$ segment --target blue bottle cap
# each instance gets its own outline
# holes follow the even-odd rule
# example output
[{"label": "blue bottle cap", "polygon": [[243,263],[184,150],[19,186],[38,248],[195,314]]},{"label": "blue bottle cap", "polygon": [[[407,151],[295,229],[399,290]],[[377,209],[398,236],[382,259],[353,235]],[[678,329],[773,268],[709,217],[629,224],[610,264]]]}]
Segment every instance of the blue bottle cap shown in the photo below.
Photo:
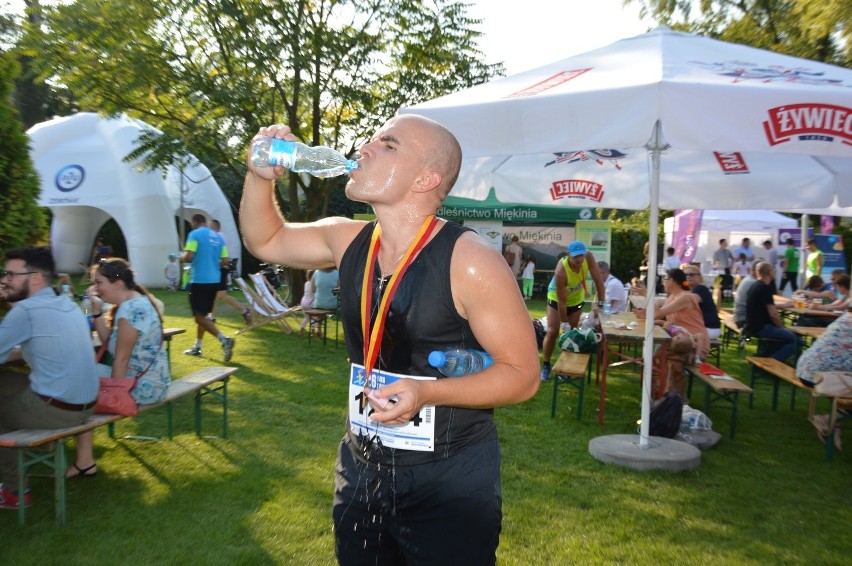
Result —
[{"label": "blue bottle cap", "polygon": [[345,165],[346,173],[359,169],[359,165],[357,161],[353,160],[347,160]]},{"label": "blue bottle cap", "polygon": [[446,356],[444,352],[438,351],[434,351],[429,354],[428,359],[429,364],[434,367],[438,368],[443,366],[446,362]]}]

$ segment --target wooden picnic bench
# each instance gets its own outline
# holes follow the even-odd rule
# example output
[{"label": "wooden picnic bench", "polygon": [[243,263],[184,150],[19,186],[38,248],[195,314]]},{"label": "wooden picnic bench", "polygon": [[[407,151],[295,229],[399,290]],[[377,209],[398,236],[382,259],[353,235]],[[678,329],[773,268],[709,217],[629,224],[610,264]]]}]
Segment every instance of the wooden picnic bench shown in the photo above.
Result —
[{"label": "wooden picnic bench", "polygon": [[[772,380],[773,390],[772,411],[776,410],[780,382],[783,381],[792,384],[790,409],[794,411],[796,389],[803,389],[812,394],[812,388],[805,385],[801,381],[796,375],[795,368],[773,358],[756,356],[746,356],[746,361],[752,364],[751,385],[753,390],[757,380],[761,377],[767,377]],[[749,407],[753,408],[753,392],[749,401]]]},{"label": "wooden picnic bench", "polygon": [[[114,436],[112,427],[116,421],[128,418],[120,415],[94,414],[83,424],[61,429],[22,429],[0,435],[0,446],[17,450],[19,477],[18,486],[25,486],[28,472],[36,464],[44,464],[49,468],[54,479],[55,518],[58,525],[66,524],[66,498],[65,473],[68,465],[65,453],[65,441],[70,437],[106,425],[110,425],[110,437]],[[195,405],[195,433],[201,437],[201,399],[208,394],[222,403],[223,417],[223,439],[228,437],[228,407],[227,386],[229,379],[239,368],[233,367],[206,367],[171,382],[166,398],[160,403],[139,406],[139,414],[164,406],[167,408],[167,437],[173,439],[173,423],[172,404],[181,398],[194,393]],[[20,525],[25,523],[25,498],[20,496],[18,511]]]},{"label": "wooden picnic bench", "polygon": [[[815,406],[817,397],[824,397],[831,400],[831,404],[827,428],[828,433],[825,438],[826,450],[825,460],[832,461],[834,444],[832,436],[835,428],[845,421],[852,420],[852,397],[831,397],[817,394],[814,390],[809,409],[809,421],[813,423],[815,415]],[[816,372],[814,377],[821,376],[824,378],[833,372]]]},{"label": "wooden picnic bench", "polygon": [[318,333],[322,335],[323,346],[327,343],[327,325],[328,319],[335,315],[336,311],[334,310],[326,309],[309,308],[302,311],[310,318],[310,326],[308,334],[308,341],[310,344],[313,333],[313,327],[316,325],[318,329]]},{"label": "wooden picnic bench", "polygon": [[723,332],[722,341],[724,348],[727,349],[728,345],[735,336],[739,346],[740,337],[742,336],[742,331],[735,321],[733,313],[727,312],[729,311],[720,310],[718,314],[721,322],[724,328]]},{"label": "wooden picnic bench", "polygon": [[[831,397],[817,394],[813,388],[803,383],[796,374],[795,368],[772,358],[765,358],[754,356],[749,356],[745,359],[752,364],[753,382],[756,372],[760,371],[774,379],[773,398],[772,410],[776,410],[777,405],[778,385],[782,380],[793,385],[791,396],[791,411],[795,406],[795,397],[796,389],[802,389],[808,392],[810,397],[808,420],[813,424],[815,415],[817,398],[824,397],[831,400],[831,406],[828,425],[828,435],[825,440],[826,446],[826,460],[831,460],[833,452],[833,441],[832,436],[835,425],[851,417],[840,414],[840,409],[849,410],[852,406],[852,398],[844,397]],[[823,374],[828,372],[818,372]]]},{"label": "wooden picnic bench", "polygon": [[731,415],[730,438],[733,439],[735,435],[739,392],[753,394],[753,389],[730,375],[719,376],[706,374],[701,371],[699,366],[686,366],[685,369],[688,375],[687,397],[691,398],[693,378],[697,377],[703,381],[705,385],[704,405],[702,410],[709,415],[710,408],[714,401],[723,401],[731,404]]},{"label": "wooden picnic bench", "polygon": [[555,419],[558,387],[560,383],[565,383],[577,389],[578,393],[578,398],[577,420],[581,420],[583,405],[585,383],[591,381],[591,353],[579,353],[562,351],[556,363],[551,370],[551,375],[553,379],[553,391],[551,413],[551,417]]}]

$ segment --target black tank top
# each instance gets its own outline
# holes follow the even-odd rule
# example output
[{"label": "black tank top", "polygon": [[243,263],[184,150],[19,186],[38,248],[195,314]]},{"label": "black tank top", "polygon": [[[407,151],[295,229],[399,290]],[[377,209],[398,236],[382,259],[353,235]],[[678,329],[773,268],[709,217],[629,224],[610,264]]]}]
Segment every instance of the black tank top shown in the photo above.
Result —
[{"label": "black tank top", "polygon": [[[445,377],[428,363],[429,352],[456,347],[481,349],[467,321],[458,314],[452,299],[450,279],[450,260],[456,240],[469,228],[447,221],[431,241],[422,249],[401,280],[390,306],[376,364],[379,369],[407,375]],[[440,407],[435,412],[435,452],[383,449],[381,459],[399,465],[419,464],[448,457],[473,444],[496,438],[496,428],[493,422],[493,410]],[[359,233],[347,249],[340,263],[340,309],[350,362],[362,364],[364,339],[361,325],[360,298],[363,276],[371,237],[375,222],[371,222]],[[374,271],[373,322],[383,292],[386,288],[387,278],[380,284],[382,277],[377,261]],[[360,440],[349,430],[350,444],[356,457],[363,458],[362,451],[356,447]]]}]

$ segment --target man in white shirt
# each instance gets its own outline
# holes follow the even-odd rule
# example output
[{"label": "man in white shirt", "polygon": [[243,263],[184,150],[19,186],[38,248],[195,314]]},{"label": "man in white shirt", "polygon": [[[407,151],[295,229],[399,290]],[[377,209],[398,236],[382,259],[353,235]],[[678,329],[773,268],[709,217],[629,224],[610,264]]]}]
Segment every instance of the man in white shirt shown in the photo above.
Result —
[{"label": "man in white shirt", "polygon": [[611,300],[611,313],[614,314],[622,312],[625,310],[627,303],[627,292],[623,283],[617,278],[611,274],[609,264],[604,261],[598,261],[598,266],[600,271],[601,277],[604,281],[605,293],[605,299]]}]

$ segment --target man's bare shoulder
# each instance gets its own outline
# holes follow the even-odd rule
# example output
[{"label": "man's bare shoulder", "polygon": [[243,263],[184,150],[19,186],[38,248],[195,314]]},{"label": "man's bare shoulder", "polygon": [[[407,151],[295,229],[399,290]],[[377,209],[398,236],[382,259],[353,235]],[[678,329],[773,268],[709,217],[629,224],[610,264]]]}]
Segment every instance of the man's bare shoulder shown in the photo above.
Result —
[{"label": "man's bare shoulder", "polygon": [[459,238],[456,245],[456,251],[464,253],[487,253],[487,255],[504,261],[500,251],[477,233],[473,231],[465,231]]},{"label": "man's bare shoulder", "polygon": [[497,270],[511,274],[507,264],[500,251],[475,232],[470,231],[463,234],[457,240],[453,254],[453,263],[464,270],[464,274],[468,276],[479,276],[482,270],[490,271]]}]

